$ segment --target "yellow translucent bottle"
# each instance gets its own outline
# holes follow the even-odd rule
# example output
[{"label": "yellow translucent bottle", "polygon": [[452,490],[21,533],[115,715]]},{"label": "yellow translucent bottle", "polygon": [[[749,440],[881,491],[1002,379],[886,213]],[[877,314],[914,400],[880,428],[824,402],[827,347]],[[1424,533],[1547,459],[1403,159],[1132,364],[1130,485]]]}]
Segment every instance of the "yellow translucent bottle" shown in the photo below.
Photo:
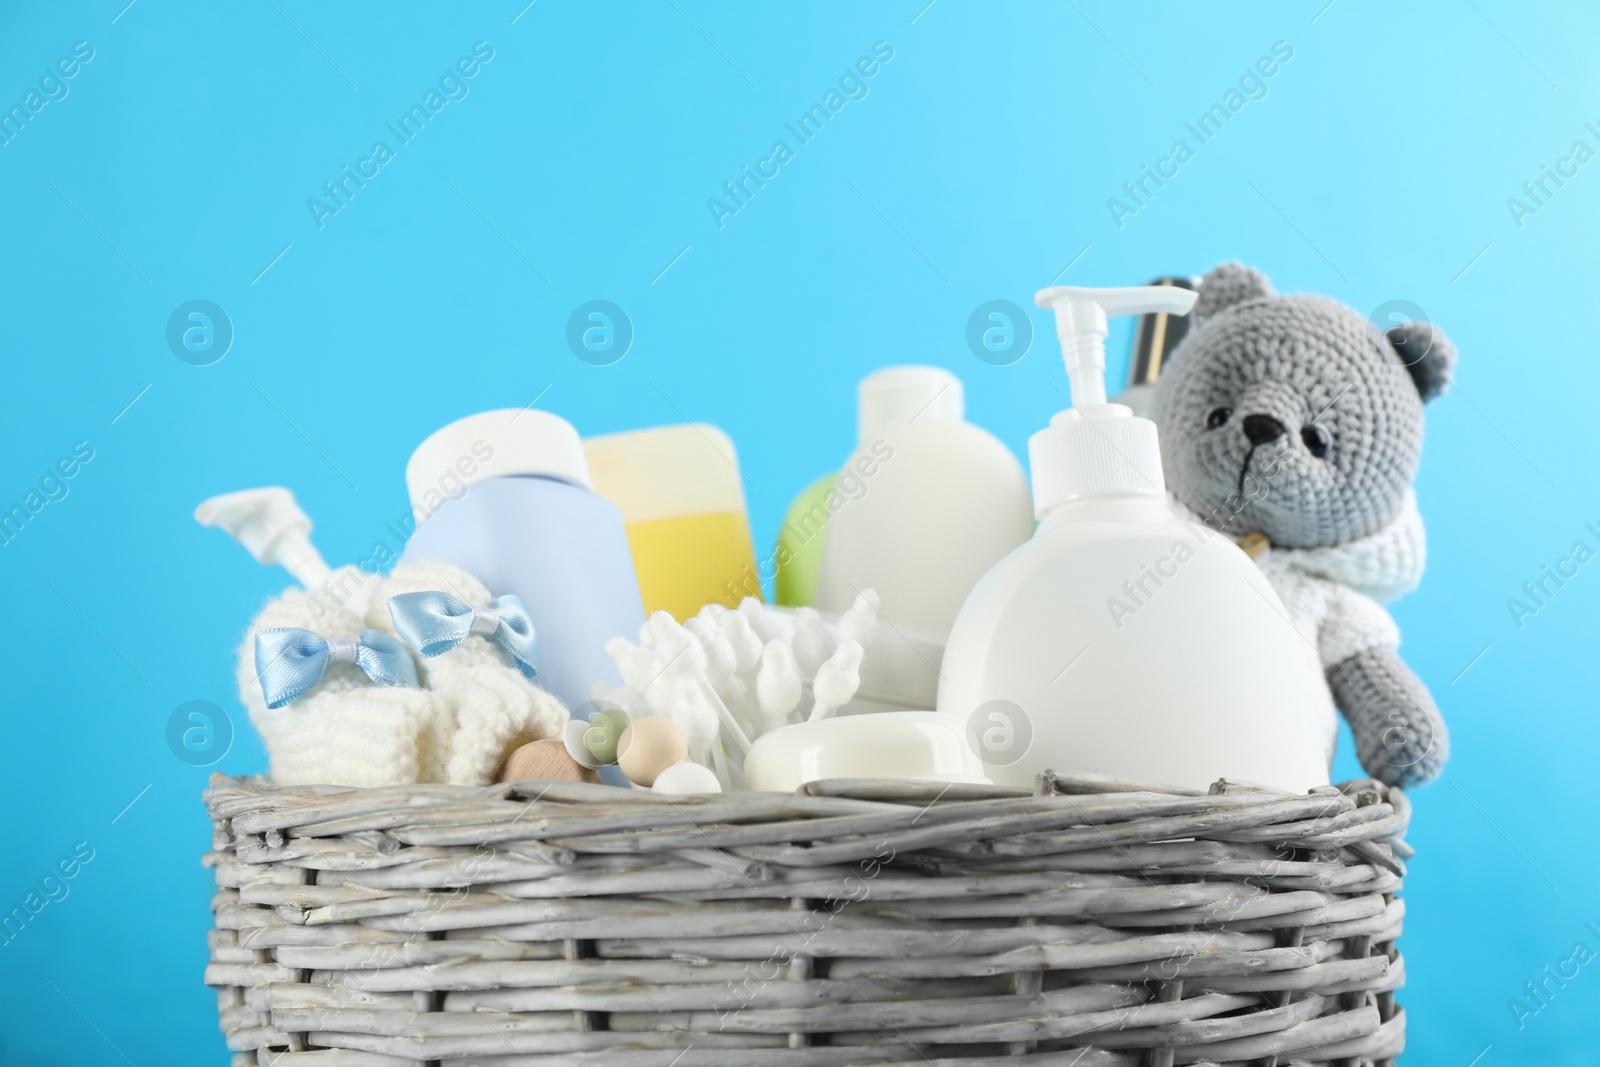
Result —
[{"label": "yellow translucent bottle", "polygon": [[587,438],[584,447],[595,492],[621,511],[646,611],[664,610],[682,622],[711,602],[734,606],[746,596],[762,596],[736,451],[730,438],[715,426],[696,422]]}]

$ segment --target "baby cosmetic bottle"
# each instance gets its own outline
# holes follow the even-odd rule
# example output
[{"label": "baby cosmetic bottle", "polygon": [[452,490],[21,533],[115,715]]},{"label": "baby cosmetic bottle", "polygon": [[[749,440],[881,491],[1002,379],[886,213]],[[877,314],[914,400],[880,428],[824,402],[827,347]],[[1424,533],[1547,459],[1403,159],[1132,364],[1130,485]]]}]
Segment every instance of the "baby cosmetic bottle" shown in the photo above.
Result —
[{"label": "baby cosmetic bottle", "polygon": [[724,431],[708,424],[681,424],[596,436],[583,442],[595,492],[616,506],[622,514],[647,614],[663,609],[682,622],[713,601],[735,608],[744,597],[761,595],[737,454],[732,441]]},{"label": "baby cosmetic bottle", "polygon": [[616,507],[593,492],[582,444],[575,428],[557,416],[534,409],[504,409],[469,416],[441,428],[421,443],[406,466],[407,487],[420,524],[402,552],[401,563],[429,560],[457,565],[479,579],[495,595],[514,594],[520,597],[534,625],[538,644],[536,680],[576,711],[588,700],[593,682],[621,683],[603,645],[614,636],[635,640],[645,615],[622,518]]},{"label": "baby cosmetic bottle", "polygon": [[869,587],[878,591],[883,618],[903,634],[943,641],[971,587],[992,565],[1031,536],[1033,525],[1026,478],[1011,451],[988,431],[965,421],[962,381],[946,370],[929,366],[892,366],[872,373],[858,385],[858,445],[835,479],[814,598],[817,609],[841,614]]},{"label": "baby cosmetic bottle", "polygon": [[983,576],[961,609],[946,647],[937,699],[938,710],[959,724],[997,782],[1028,787],[1042,770],[1081,771],[1201,789],[1223,776],[1298,791],[1328,783],[1326,749],[1316,727],[1333,713],[1313,646],[1294,628],[1266,576],[1231,539],[1181,517],[1166,498],[1156,425],[1104,399],[1104,345],[1107,315],[1190,311],[1197,294],[1184,288],[1157,286],[1116,289],[1052,288],[1038,293],[1038,304],[1055,310],[1075,404],[1030,439],[1033,497],[1039,525],[1033,537]]}]

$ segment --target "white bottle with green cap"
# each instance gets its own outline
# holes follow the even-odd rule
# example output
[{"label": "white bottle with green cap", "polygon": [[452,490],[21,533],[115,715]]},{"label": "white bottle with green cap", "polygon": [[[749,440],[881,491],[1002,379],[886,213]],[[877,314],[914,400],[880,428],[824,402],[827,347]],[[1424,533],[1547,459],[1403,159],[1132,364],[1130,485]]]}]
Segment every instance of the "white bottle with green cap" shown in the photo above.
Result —
[{"label": "white bottle with green cap", "polygon": [[1038,293],[1038,305],[1054,309],[1075,403],[1029,440],[1037,533],[979,580],[954,623],[942,664],[937,709],[961,725],[995,781],[1028,787],[1042,770],[1079,771],[1202,789],[1223,776],[1298,791],[1328,783],[1328,767],[1317,725],[1333,714],[1315,649],[1292,625],[1275,591],[1254,562],[1230,539],[1182,516],[1167,502],[1156,425],[1104,399],[1104,344],[1107,316],[1160,311],[1186,315],[1197,295],[1178,286],[1099,289],[1056,287]]},{"label": "white bottle with green cap", "polygon": [[419,525],[404,548],[401,563],[429,560],[457,565],[477,578],[495,595],[514,594],[520,597],[534,624],[538,642],[538,682],[575,710],[588,701],[594,681],[620,684],[614,663],[603,653],[606,640],[617,635],[634,641],[644,620],[642,601],[622,518],[617,508],[593,492],[583,446],[575,427],[555,415],[534,409],[503,409],[462,418],[431,434],[415,451],[406,468],[407,486]]}]

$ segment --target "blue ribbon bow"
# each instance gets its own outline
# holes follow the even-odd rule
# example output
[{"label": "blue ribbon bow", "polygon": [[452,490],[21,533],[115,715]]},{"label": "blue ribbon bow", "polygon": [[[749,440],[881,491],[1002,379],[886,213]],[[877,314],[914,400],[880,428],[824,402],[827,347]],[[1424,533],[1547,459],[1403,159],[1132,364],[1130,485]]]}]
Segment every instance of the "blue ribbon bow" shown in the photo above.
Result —
[{"label": "blue ribbon bow", "polygon": [[531,620],[519,597],[509,594],[494,598],[487,607],[475,607],[441,590],[396,594],[388,600],[388,606],[396,632],[423,657],[437,656],[457,646],[472,633],[484,634],[501,647],[510,662],[529,678],[537,676],[537,636]]},{"label": "blue ribbon bow", "polygon": [[267,708],[275,709],[290,703],[320,682],[331,664],[350,663],[361,669],[373,683],[388,686],[418,687],[416,667],[408,649],[394,637],[381,631],[368,629],[355,638],[349,637],[326,639],[311,631],[297,628],[276,628],[258,633],[255,642],[255,663]]}]

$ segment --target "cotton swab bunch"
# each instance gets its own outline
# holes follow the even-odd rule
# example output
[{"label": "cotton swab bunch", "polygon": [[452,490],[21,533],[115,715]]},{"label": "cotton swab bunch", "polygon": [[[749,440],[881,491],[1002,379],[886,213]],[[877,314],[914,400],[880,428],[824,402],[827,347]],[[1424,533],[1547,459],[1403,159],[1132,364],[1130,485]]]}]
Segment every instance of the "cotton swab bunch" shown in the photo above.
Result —
[{"label": "cotton swab bunch", "polygon": [[[671,718],[684,732],[693,755],[702,760],[709,756],[725,789],[731,788],[732,779],[724,751],[725,742],[734,749],[742,775],[742,757],[749,747],[748,735],[707,679],[711,658],[700,638],[688,628],[679,624],[667,612],[656,612],[645,625],[653,644],[648,679],[643,679],[644,649],[629,649],[622,651],[634,680],[644,682],[643,700],[646,711]],[[716,659],[727,660],[731,654],[718,651]]]},{"label": "cotton swab bunch", "polygon": [[714,768],[725,789],[742,779],[743,760],[754,737],[797,721],[808,690],[812,699],[804,721],[814,721],[835,714],[854,697],[860,686],[860,667],[877,634],[878,594],[867,589],[834,624],[809,607],[790,612],[775,610],[750,597],[735,610],[714,603],[681,625],[666,612],[657,612],[640,628],[638,644],[614,637],[604,650],[617,665],[623,686],[596,685],[593,698],[612,702],[633,715],[661,715],[671,718],[688,738],[692,758]]}]

